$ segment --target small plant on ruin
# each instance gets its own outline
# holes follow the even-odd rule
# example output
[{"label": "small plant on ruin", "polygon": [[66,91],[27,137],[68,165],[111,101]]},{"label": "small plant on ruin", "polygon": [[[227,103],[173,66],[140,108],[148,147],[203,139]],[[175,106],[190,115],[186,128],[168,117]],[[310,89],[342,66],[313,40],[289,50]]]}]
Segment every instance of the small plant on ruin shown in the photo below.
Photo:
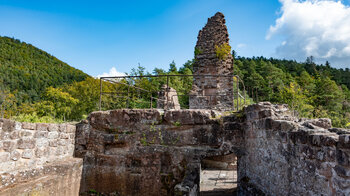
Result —
[{"label": "small plant on ruin", "polygon": [[201,49],[196,47],[194,52],[195,56],[202,54],[203,52]]},{"label": "small plant on ruin", "polygon": [[181,124],[179,121],[177,121],[173,123],[173,125],[178,127],[182,125]]},{"label": "small plant on ruin", "polygon": [[224,60],[226,59],[228,55],[230,55],[231,50],[231,46],[226,43],[223,44],[219,46],[216,45],[215,48],[215,50],[217,58],[221,59],[219,60]]},{"label": "small plant on ruin", "polygon": [[180,138],[180,136],[176,136],[178,137],[173,141],[173,145],[174,145],[179,142]]},{"label": "small plant on ruin", "polygon": [[145,146],[149,145],[148,144],[147,140],[146,135],[145,133],[141,134],[144,136],[140,139],[141,144]]},{"label": "small plant on ruin", "polygon": [[113,137],[115,137],[115,141],[118,141],[119,139],[119,135],[117,134]]}]

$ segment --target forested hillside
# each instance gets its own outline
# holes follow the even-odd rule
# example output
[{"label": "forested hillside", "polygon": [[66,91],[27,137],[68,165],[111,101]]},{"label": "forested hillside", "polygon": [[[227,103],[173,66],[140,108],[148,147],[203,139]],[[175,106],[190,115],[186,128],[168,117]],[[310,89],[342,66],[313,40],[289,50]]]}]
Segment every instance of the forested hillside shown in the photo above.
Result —
[{"label": "forested hillside", "polygon": [[308,57],[304,63],[299,63],[295,61],[272,59],[267,59],[262,57],[254,58],[237,57],[235,63],[236,67],[235,74],[239,75],[244,81],[249,95],[256,101],[269,101],[275,103],[288,103],[291,109],[295,110],[300,117],[315,118],[327,117],[332,119],[334,126],[343,127],[350,126],[350,72],[348,67],[346,70],[332,68],[328,62],[324,65],[316,65],[313,61],[313,57]]},{"label": "forested hillside", "polygon": [[16,39],[0,36],[0,87],[1,91],[10,91],[16,98],[17,105],[18,104],[31,102],[39,100],[41,95],[48,86],[56,87],[76,81],[83,81],[89,76],[81,71],[70,66],[44,51],[41,50],[31,45]]}]

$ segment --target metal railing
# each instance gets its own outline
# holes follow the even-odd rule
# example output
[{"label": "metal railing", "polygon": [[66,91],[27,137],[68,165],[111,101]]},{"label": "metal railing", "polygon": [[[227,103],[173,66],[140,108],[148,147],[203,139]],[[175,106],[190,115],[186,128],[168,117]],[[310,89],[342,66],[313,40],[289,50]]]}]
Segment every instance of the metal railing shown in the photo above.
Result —
[{"label": "metal railing", "polygon": [[[191,97],[209,97],[209,103],[211,103],[213,99],[217,99],[219,97],[232,96],[232,110],[239,109],[239,107],[246,104],[246,90],[243,81],[236,75],[146,75],[140,76],[126,76],[104,77],[100,77],[100,87],[99,110],[102,110],[103,106],[103,102],[109,102],[116,106],[105,107],[106,109],[129,108],[133,108],[135,107],[129,104],[132,102],[143,102],[144,104],[142,108],[147,108],[154,108],[155,101],[165,101],[165,103],[173,102],[174,96],[176,96],[184,102]],[[232,94],[206,94],[196,95],[190,94],[194,80],[202,80],[204,79],[216,79],[215,83],[220,82],[220,79],[227,78],[232,78],[232,88],[231,90]],[[166,84],[166,99],[159,98],[158,96],[161,91],[161,86]],[[168,94],[170,88],[174,88],[177,92],[177,95],[173,95],[169,101]],[[182,90],[177,86],[176,82],[182,84],[186,82],[190,84]],[[180,103],[181,108],[188,108],[189,106]],[[140,99],[140,94],[142,99],[136,100],[135,97],[135,93]],[[110,99],[104,99],[104,96],[110,96]],[[159,86],[152,86],[155,82]],[[177,80],[177,82],[175,78],[181,78]]]}]

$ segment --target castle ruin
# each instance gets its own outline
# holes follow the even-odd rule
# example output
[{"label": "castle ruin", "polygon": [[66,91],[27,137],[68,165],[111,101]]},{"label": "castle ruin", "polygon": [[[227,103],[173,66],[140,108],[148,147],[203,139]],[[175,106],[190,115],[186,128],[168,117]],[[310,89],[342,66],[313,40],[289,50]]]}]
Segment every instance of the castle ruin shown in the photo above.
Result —
[{"label": "castle ruin", "polygon": [[[193,67],[193,75],[199,75],[194,77],[193,86],[190,98],[190,109],[206,109],[227,110],[231,110],[233,106],[233,77],[229,77],[233,75],[233,58],[231,54],[231,48],[229,44],[229,37],[223,13],[218,12],[213,17],[209,18],[207,23],[203,29],[199,31],[197,43],[195,47],[195,61]],[[204,76],[206,75],[215,75],[213,76]],[[225,75],[223,76],[216,76],[218,75]]]},{"label": "castle ruin", "polygon": [[[0,196],[15,195],[107,195],[138,196],[142,195],[153,196],[165,195],[194,196],[199,195],[201,164],[203,160],[223,160],[225,156],[234,154],[237,158],[238,188],[239,195],[350,195],[350,130],[333,128],[330,119],[299,119],[293,116],[287,105],[275,105],[268,102],[262,102],[245,107],[242,111],[224,116],[217,116],[216,110],[200,109],[181,110],[139,109],[122,109],[106,111],[97,111],[90,114],[88,118],[75,125],[66,124],[22,123],[0,118]],[[232,69],[232,57],[220,62],[214,55],[211,59],[198,56],[199,60],[195,67],[195,73],[209,73],[228,74]],[[206,28],[200,34],[200,39],[205,35],[212,35],[217,40],[225,40],[219,43],[228,43],[227,33],[222,13],[218,13],[208,21]],[[206,81],[202,78],[195,82],[194,88],[204,86],[201,90],[194,90],[194,93],[213,93],[221,93],[223,89],[228,89],[233,81],[225,80]],[[204,47],[206,42],[199,41],[197,45],[203,50],[203,55],[214,54],[212,48],[215,44],[208,41],[208,49]],[[230,106],[230,96],[226,101],[217,97],[215,109],[220,110]],[[192,99],[192,108],[202,108],[198,104],[205,100]],[[214,35],[223,35],[220,39],[206,31],[224,31]],[[200,66],[199,61],[207,62],[208,67]],[[222,66],[226,69],[218,69],[212,65]],[[211,23],[220,24],[218,29]],[[237,159],[227,159],[232,162]]]}]

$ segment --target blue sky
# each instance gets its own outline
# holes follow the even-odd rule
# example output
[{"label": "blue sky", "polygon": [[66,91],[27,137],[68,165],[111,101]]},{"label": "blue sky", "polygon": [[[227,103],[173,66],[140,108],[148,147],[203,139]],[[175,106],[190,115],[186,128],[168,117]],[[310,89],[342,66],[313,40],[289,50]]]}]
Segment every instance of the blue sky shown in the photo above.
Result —
[{"label": "blue sky", "polygon": [[[174,60],[178,66],[193,58],[193,53],[198,31],[205,25],[207,18],[219,11],[225,14],[230,36],[230,43],[240,56],[258,56],[275,57],[301,60],[305,59],[306,52],[293,56],[283,55],[298,48],[289,44],[293,39],[293,34],[289,33],[288,28],[293,28],[292,23],[285,24],[283,19],[279,27],[276,23],[283,15],[284,10],[287,14],[289,7],[303,5],[292,0],[271,0],[266,1],[258,0],[221,0],[135,1],[43,1],[0,0],[0,35],[12,37],[19,39],[46,51],[74,67],[80,69],[93,76],[109,72],[113,67],[119,72],[128,72],[139,63],[151,72],[155,67],[167,69],[170,62]],[[347,48],[342,46],[346,57],[338,66],[342,66],[349,59],[346,55]],[[329,57],[320,52],[320,61],[324,57]],[[347,11],[347,2],[341,2]],[[321,46],[327,49],[327,42]],[[302,46],[309,50],[310,45]],[[344,43],[349,40],[344,36]],[[296,4],[288,5],[292,1]],[[317,53],[310,48],[311,52]],[[299,18],[304,16],[294,16]],[[270,28],[272,25],[275,29]]]}]

